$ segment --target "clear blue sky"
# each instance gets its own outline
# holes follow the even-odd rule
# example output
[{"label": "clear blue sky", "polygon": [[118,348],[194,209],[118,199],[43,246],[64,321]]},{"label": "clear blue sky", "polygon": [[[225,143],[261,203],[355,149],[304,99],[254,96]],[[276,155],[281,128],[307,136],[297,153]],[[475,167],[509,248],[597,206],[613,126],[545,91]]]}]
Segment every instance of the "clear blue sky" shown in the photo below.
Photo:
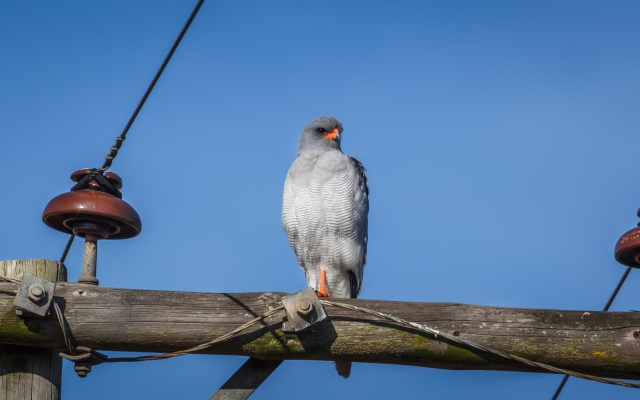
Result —
[{"label": "clear blue sky", "polygon": [[[425,1],[319,2],[207,1],[130,132],[111,170],[124,178],[124,198],[137,209],[143,220],[143,234],[128,241],[104,241],[99,245],[98,274],[102,286],[164,290],[220,292],[277,291],[294,293],[306,285],[280,224],[282,186],[303,126],[317,116],[333,115],[344,123],[343,150],[363,162],[368,171],[371,193],[369,257],[361,297],[371,299],[463,303],[511,307],[601,310],[624,270],[612,257],[617,237],[637,224],[640,190],[637,168],[640,143],[640,1]],[[68,175],[79,168],[97,167],[124,126],[196,1],[1,1],[0,2],[0,90],[2,146],[2,259],[59,258],[68,237],[41,224],[41,213],[48,200],[72,187]],[[255,399],[283,398],[295,393],[309,399],[346,398],[413,398],[548,399],[561,379],[559,375],[455,371],[357,363],[349,380],[340,379],[329,362],[286,361],[256,393]],[[166,361],[99,366],[83,381],[64,363],[63,399],[162,398],[208,398],[244,361],[242,357],[190,356]],[[639,391],[571,379],[562,398],[637,398]],[[611,310],[639,309],[640,271],[633,271]],[[66,262],[71,282],[79,277],[82,246],[77,240]]]}]

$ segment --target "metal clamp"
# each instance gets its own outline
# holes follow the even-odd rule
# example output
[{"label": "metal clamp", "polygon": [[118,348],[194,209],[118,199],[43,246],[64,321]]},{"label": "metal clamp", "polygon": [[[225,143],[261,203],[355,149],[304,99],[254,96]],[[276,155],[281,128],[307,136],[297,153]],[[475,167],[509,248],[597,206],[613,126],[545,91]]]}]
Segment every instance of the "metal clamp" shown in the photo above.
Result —
[{"label": "metal clamp", "polygon": [[83,378],[86,377],[89,372],[91,372],[92,366],[106,362],[109,357],[92,349],[87,347],[78,346],[74,350],[78,353],[74,356],[64,352],[59,353],[60,356],[73,362],[75,365],[74,369],[79,377]]},{"label": "metal clamp", "polygon": [[54,283],[24,272],[23,277],[14,301],[16,308],[16,315],[21,316],[36,316],[43,317],[48,315],[50,306],[53,296],[55,285]]},{"label": "metal clamp", "polygon": [[287,320],[283,324],[283,332],[313,331],[312,326],[328,317],[327,316],[317,296],[312,288],[308,288],[304,290],[288,296],[284,296],[281,300],[286,312]]}]

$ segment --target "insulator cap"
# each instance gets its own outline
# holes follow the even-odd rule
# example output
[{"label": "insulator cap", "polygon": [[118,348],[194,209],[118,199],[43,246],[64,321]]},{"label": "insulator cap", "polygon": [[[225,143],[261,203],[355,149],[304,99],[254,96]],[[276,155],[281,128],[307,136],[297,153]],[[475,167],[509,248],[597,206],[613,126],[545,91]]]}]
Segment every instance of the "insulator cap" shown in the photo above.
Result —
[{"label": "insulator cap", "polygon": [[[636,227],[628,231],[620,237],[616,244],[614,253],[615,255],[615,259],[620,263],[626,266],[640,268],[640,227]],[[638,211],[638,215],[640,218],[640,208]]]},{"label": "insulator cap", "polygon": [[[97,182],[91,181],[87,188],[62,194],[51,200],[46,206],[42,216],[43,222],[50,227],[62,232],[75,234],[82,237],[87,233],[86,226],[91,225],[99,226],[104,232],[103,236],[107,239],[125,239],[137,236],[141,231],[142,227],[140,217],[132,206],[112,194],[101,191]],[[108,173],[104,175],[116,189],[122,188],[122,180],[116,174]],[[88,169],[72,173],[72,180],[77,181],[87,174]]]},{"label": "insulator cap", "polygon": [[[110,184],[114,186],[118,190],[122,188],[122,179],[116,174],[112,172],[105,172],[104,176]],[[72,173],[70,177],[73,182],[78,182],[87,175],[91,173],[93,169],[85,168]],[[87,183],[87,187],[99,190],[101,186],[94,180],[92,180]]]}]

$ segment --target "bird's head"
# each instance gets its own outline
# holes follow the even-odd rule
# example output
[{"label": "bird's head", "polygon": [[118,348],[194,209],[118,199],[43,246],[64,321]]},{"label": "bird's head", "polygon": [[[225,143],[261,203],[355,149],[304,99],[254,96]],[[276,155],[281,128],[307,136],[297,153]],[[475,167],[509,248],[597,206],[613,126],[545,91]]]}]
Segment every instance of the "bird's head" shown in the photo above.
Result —
[{"label": "bird's head", "polygon": [[303,129],[300,139],[299,148],[299,152],[308,149],[340,149],[340,135],[343,129],[341,123],[333,117],[321,117],[314,120]]}]

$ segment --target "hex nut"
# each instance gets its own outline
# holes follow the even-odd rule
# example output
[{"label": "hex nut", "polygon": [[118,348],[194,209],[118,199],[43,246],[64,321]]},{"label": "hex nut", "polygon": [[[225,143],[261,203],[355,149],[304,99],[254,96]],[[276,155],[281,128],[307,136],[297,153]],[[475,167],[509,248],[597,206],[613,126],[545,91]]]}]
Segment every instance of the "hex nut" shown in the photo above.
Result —
[{"label": "hex nut", "polygon": [[313,305],[311,301],[307,298],[301,298],[297,303],[297,308],[296,312],[301,316],[303,317],[309,315],[313,310]]},{"label": "hex nut", "polygon": [[30,285],[28,290],[28,294],[27,295],[28,299],[34,303],[36,303],[45,298],[46,294],[46,292],[43,286],[39,283],[35,283],[31,285]]}]

